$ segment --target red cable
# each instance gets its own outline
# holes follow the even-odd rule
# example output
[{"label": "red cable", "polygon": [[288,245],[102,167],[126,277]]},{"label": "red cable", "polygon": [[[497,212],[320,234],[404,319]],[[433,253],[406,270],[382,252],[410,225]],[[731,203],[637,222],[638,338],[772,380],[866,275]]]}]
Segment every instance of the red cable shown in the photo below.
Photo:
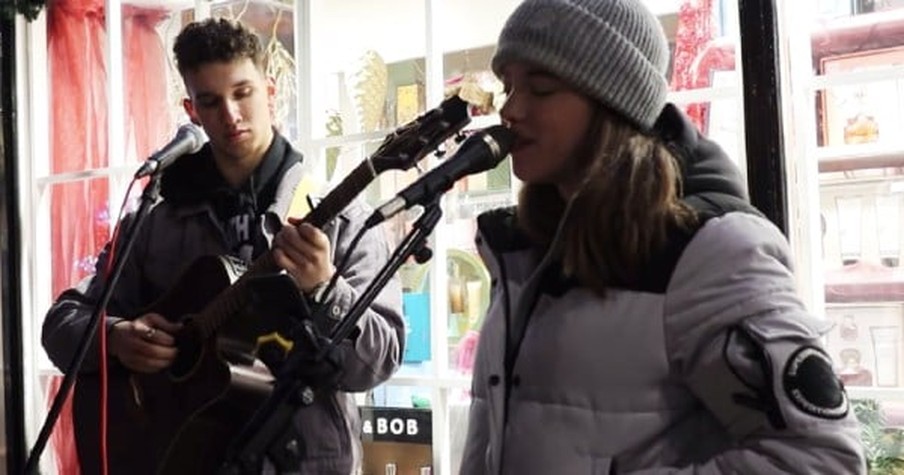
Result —
[{"label": "red cable", "polygon": [[[100,412],[100,463],[102,475],[108,475],[107,424],[108,383],[106,327],[106,308],[100,315],[101,322],[98,326],[100,369]],[[110,247],[104,272],[105,278],[109,279],[115,257],[116,246],[118,239],[122,214],[131,193],[135,180],[133,179],[130,183],[125,194],[111,239]]]}]

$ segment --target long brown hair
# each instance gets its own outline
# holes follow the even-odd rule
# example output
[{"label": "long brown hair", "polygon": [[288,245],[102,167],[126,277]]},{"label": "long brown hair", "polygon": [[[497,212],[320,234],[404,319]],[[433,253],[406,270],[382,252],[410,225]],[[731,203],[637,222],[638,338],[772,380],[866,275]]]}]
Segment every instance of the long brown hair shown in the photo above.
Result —
[{"label": "long brown hair", "polygon": [[525,184],[519,196],[518,221],[527,233],[542,247],[549,247],[561,226],[555,248],[566,275],[576,277],[580,283],[601,295],[614,283],[629,284],[637,281],[643,268],[666,243],[671,230],[691,228],[697,220],[694,212],[681,201],[681,184],[679,168],[675,159],[658,139],[644,133],[600,106],[590,125],[584,143],[574,158],[585,179],[569,204],[553,184]]}]

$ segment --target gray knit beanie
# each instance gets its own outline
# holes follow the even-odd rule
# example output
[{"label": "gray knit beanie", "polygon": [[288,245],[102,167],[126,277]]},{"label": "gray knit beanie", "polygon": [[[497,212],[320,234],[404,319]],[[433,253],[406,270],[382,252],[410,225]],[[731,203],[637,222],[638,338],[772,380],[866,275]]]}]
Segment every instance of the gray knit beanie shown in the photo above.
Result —
[{"label": "gray knit beanie", "polygon": [[492,69],[498,76],[509,61],[518,60],[533,63],[568,82],[579,90],[598,100],[645,130],[651,129],[665,104],[668,85],[665,76],[669,60],[669,49],[666,37],[658,20],[639,0],[524,0],[508,19],[500,35],[496,51],[492,60]]}]

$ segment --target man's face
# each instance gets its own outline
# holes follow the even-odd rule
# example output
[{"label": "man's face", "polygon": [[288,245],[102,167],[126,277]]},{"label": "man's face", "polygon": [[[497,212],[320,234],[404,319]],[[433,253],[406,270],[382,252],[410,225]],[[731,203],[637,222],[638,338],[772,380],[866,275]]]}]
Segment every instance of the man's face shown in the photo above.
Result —
[{"label": "man's face", "polygon": [[202,126],[209,138],[215,157],[219,160],[256,163],[260,161],[272,141],[272,107],[275,94],[274,86],[248,57],[229,62],[218,62],[205,64],[192,71],[184,72],[183,78],[189,97],[182,103],[192,121]]}]

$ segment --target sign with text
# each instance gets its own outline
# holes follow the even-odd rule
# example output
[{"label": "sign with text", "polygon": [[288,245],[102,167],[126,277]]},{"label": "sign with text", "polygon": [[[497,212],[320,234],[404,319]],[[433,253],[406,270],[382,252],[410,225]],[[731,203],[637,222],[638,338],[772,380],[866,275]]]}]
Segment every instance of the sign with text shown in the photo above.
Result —
[{"label": "sign with text", "polygon": [[361,407],[362,432],[361,437],[363,441],[385,441],[423,444],[432,444],[432,414],[430,409],[400,408]]}]

